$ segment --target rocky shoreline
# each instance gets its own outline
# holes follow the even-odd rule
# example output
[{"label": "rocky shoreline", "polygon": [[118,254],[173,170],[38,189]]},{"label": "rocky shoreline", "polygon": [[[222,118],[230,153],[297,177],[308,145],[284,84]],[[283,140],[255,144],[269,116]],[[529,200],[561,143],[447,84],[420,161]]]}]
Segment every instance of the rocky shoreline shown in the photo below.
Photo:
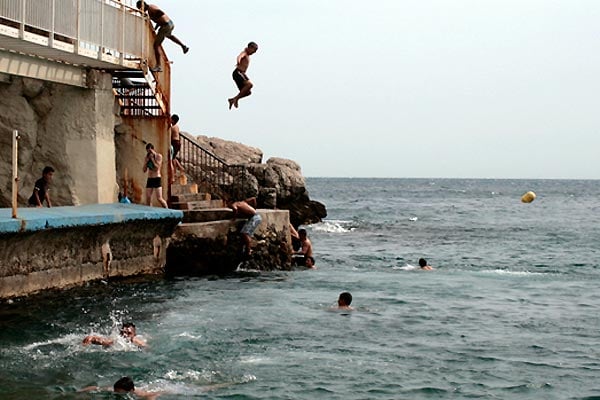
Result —
[{"label": "rocky shoreline", "polygon": [[[324,204],[310,199],[305,180],[299,164],[292,160],[276,157],[270,158],[263,164],[263,153],[260,149],[236,142],[215,137],[197,136],[182,131],[182,135],[191,140],[195,140],[201,147],[219,157],[230,165],[244,165],[249,173],[244,180],[244,186],[241,191],[245,197],[257,197],[259,208],[270,209],[288,210],[290,214],[290,222],[295,226],[317,223],[328,215]],[[184,162],[184,167],[187,169],[200,167]]]}]

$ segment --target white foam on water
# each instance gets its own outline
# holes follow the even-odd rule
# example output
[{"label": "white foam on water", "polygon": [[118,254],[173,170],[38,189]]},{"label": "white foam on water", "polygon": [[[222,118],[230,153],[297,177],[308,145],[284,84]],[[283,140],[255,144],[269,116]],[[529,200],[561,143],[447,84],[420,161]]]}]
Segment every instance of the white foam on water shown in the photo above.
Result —
[{"label": "white foam on water", "polygon": [[326,220],[319,223],[311,225],[312,230],[321,232],[332,233],[347,233],[351,232],[355,230],[353,227],[347,228],[343,226],[348,226],[352,224],[352,221],[336,220]]},{"label": "white foam on water", "polygon": [[240,359],[240,363],[245,364],[262,364],[270,362],[270,359],[268,358],[257,356],[245,356],[247,357],[243,357]]},{"label": "white foam on water", "polygon": [[29,351],[47,346],[59,344],[57,345],[63,345],[69,347],[75,345],[80,346],[83,337],[78,334],[67,334],[67,335],[53,339],[45,340],[47,341],[35,342],[30,344],[23,347],[23,350]]},{"label": "white foam on water", "polygon": [[195,381],[211,382],[215,376],[219,374],[217,371],[204,370],[198,371],[189,369],[184,371],[170,370],[163,377],[172,381],[190,381],[188,380]]},{"label": "white foam on water", "polygon": [[247,262],[243,261],[239,263],[235,271],[236,272],[256,273],[260,274],[262,271],[259,270],[254,268],[247,268],[245,267],[246,263]]},{"label": "white foam on water", "polygon": [[419,269],[415,266],[408,264],[406,265],[401,267],[397,266],[392,267],[392,269],[398,270],[411,271]]},{"label": "white foam on water", "polygon": [[192,339],[197,340],[201,339],[202,338],[201,334],[200,336],[196,336],[191,334],[187,332],[184,332],[180,334],[175,337],[180,337]]},{"label": "white foam on water", "polygon": [[241,383],[245,383],[257,380],[256,376],[255,376],[251,374],[244,374],[241,380]]},{"label": "white foam on water", "polygon": [[409,218],[409,221],[416,222],[418,219],[418,217],[413,217]]},{"label": "white foam on water", "polygon": [[545,275],[545,274],[537,272],[521,271],[513,271],[500,269],[497,269],[493,270],[485,270],[481,271],[482,273],[495,274],[502,275],[523,276],[536,276]]}]

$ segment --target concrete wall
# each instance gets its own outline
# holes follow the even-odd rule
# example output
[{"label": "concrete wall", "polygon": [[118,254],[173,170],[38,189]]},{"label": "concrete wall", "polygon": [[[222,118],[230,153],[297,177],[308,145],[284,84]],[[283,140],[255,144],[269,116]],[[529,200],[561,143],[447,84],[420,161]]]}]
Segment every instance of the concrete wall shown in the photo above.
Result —
[{"label": "concrete wall", "polygon": [[[246,221],[242,219],[226,219],[218,221],[201,223],[186,223],[178,225],[172,237],[167,253],[167,273],[175,275],[190,275],[225,274],[235,270],[241,263],[243,268],[263,270],[291,270],[291,242],[289,226],[289,214],[287,210],[258,210],[258,211],[262,218],[262,222],[254,234],[253,243],[253,256],[249,259],[242,256],[240,229]],[[223,208],[222,212],[228,212],[232,215],[231,210]]]},{"label": "concrete wall", "polygon": [[[145,204],[145,189],[147,176],[143,171],[143,164],[146,154],[145,145],[152,142],[156,151],[163,155],[163,163],[161,171],[163,187],[163,195],[166,200],[167,194],[169,150],[170,146],[170,137],[167,117],[155,118],[121,117],[121,122],[115,126],[114,132],[116,147],[116,171],[118,184],[123,190],[127,185],[127,196],[135,203]],[[154,199],[153,206],[160,206]]]},{"label": "concrete wall", "polygon": [[83,88],[11,76],[8,82],[0,82],[0,206],[9,206],[11,195],[11,158],[12,130],[17,129],[22,137],[19,143],[19,172],[20,180],[18,200],[24,206],[32,192],[34,182],[40,177],[43,166],[50,165],[56,170],[51,192],[51,198],[54,205],[73,205],[116,202],[117,189],[115,159],[114,129],[116,114],[115,101],[112,89],[110,74],[92,71],[89,78],[92,88]]},{"label": "concrete wall", "polygon": [[51,229],[33,232],[6,234],[0,234],[0,298],[6,298],[26,295],[47,289],[58,289],[82,284],[89,281],[114,277],[156,273],[162,272],[166,259],[166,251],[171,233],[179,219],[163,220],[133,221],[124,223],[96,226],[85,226],[60,229]]}]

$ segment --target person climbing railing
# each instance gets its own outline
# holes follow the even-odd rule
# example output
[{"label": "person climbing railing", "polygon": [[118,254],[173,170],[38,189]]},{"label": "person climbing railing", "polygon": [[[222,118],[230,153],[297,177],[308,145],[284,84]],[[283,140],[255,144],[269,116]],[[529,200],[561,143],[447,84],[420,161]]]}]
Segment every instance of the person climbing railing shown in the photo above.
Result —
[{"label": "person climbing railing", "polygon": [[185,166],[187,174],[198,184],[199,190],[207,192],[224,200],[238,199],[243,197],[244,186],[247,173],[245,165],[230,165],[220,158],[200,146],[194,139],[189,137],[182,132],[180,135],[182,147],[178,157]]}]

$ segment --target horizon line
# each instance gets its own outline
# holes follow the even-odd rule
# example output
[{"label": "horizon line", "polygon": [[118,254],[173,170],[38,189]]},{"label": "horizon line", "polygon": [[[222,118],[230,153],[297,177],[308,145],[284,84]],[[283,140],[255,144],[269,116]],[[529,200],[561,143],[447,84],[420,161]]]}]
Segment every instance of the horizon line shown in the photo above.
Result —
[{"label": "horizon line", "polygon": [[598,181],[600,178],[514,178],[474,177],[400,177],[368,176],[305,176],[305,178],[318,179],[405,179],[418,180],[416,179],[425,180],[432,179],[448,180],[452,179],[453,180],[543,180],[566,181]]}]

